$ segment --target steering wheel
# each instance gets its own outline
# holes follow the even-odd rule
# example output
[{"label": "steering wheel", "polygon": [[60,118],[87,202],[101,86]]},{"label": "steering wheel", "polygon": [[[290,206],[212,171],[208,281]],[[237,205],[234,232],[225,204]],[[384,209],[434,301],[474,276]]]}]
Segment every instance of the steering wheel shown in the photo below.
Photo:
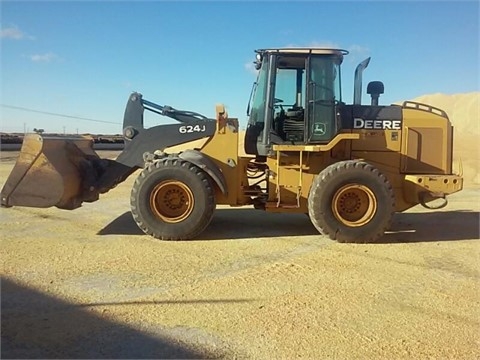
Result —
[{"label": "steering wheel", "polygon": [[283,100],[278,98],[274,98],[274,107],[280,107],[281,110],[283,110],[283,105],[281,103],[285,102]]}]

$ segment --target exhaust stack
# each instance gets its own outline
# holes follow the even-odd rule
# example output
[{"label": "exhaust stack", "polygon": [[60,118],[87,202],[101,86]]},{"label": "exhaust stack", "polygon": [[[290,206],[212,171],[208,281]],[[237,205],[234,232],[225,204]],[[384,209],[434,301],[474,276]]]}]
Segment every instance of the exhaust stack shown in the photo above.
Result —
[{"label": "exhaust stack", "polygon": [[361,62],[357,67],[355,71],[354,84],[354,97],[353,104],[356,105],[361,105],[362,91],[362,76],[363,72],[366,68],[368,65],[371,58],[369,56],[368,58]]}]

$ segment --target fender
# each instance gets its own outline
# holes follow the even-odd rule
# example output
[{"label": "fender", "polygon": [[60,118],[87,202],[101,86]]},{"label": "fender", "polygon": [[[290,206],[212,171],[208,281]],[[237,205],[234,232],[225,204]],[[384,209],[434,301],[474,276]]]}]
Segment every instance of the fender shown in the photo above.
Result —
[{"label": "fender", "polygon": [[212,158],[204,154],[197,150],[186,150],[177,155],[179,158],[192,163],[200,168],[206,172],[213,179],[220,189],[224,195],[228,195],[228,190],[226,181],[224,175],[220,169],[212,159]]}]

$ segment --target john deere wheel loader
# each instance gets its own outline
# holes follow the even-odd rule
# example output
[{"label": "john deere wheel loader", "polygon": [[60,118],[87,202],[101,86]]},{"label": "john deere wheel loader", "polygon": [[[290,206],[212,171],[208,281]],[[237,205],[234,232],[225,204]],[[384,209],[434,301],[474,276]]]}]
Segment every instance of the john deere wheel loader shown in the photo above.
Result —
[{"label": "john deere wheel loader", "polygon": [[[400,105],[380,106],[377,100],[384,90],[382,82],[370,82],[366,90],[371,96],[371,105],[361,105],[361,79],[370,57],[356,68],[353,105],[346,105],[341,96],[341,63],[347,51],[335,49],[302,48],[256,49],[256,65],[258,72],[247,111],[249,118],[244,141],[246,156],[239,156],[238,149],[239,128],[237,119],[229,118],[223,106],[217,105],[215,120],[194,112],[182,111],[145,100],[140,93],[131,93],[126,106],[123,130],[125,148],[115,161],[100,158],[92,149],[92,139],[80,137],[43,137],[37,134],[26,136],[17,162],[1,192],[2,206],[58,207],[62,209],[75,209],[85,202],[93,202],[137,170],[142,168],[131,190],[131,212],[138,226],[146,233],[158,239],[169,240],[191,239],[197,236],[209,225],[217,204],[236,206],[252,205],[256,208],[270,212],[307,213],[318,231],[340,242],[372,242],[382,236],[389,227],[393,215],[419,204],[433,209],[446,205],[446,195],[462,190],[463,178],[452,173],[453,128],[445,112],[432,106],[408,101]],[[177,123],[144,128],[143,117],[145,109],[175,119]],[[202,146],[171,154],[167,148],[202,138],[206,140]]]}]

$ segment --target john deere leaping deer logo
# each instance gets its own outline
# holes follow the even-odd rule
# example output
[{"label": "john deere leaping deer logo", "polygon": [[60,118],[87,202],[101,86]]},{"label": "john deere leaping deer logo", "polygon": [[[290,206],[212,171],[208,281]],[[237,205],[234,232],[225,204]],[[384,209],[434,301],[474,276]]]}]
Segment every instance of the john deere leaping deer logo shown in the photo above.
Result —
[{"label": "john deere leaping deer logo", "polygon": [[315,123],[314,126],[314,134],[319,135],[324,135],[326,132],[326,124],[324,123]]}]

